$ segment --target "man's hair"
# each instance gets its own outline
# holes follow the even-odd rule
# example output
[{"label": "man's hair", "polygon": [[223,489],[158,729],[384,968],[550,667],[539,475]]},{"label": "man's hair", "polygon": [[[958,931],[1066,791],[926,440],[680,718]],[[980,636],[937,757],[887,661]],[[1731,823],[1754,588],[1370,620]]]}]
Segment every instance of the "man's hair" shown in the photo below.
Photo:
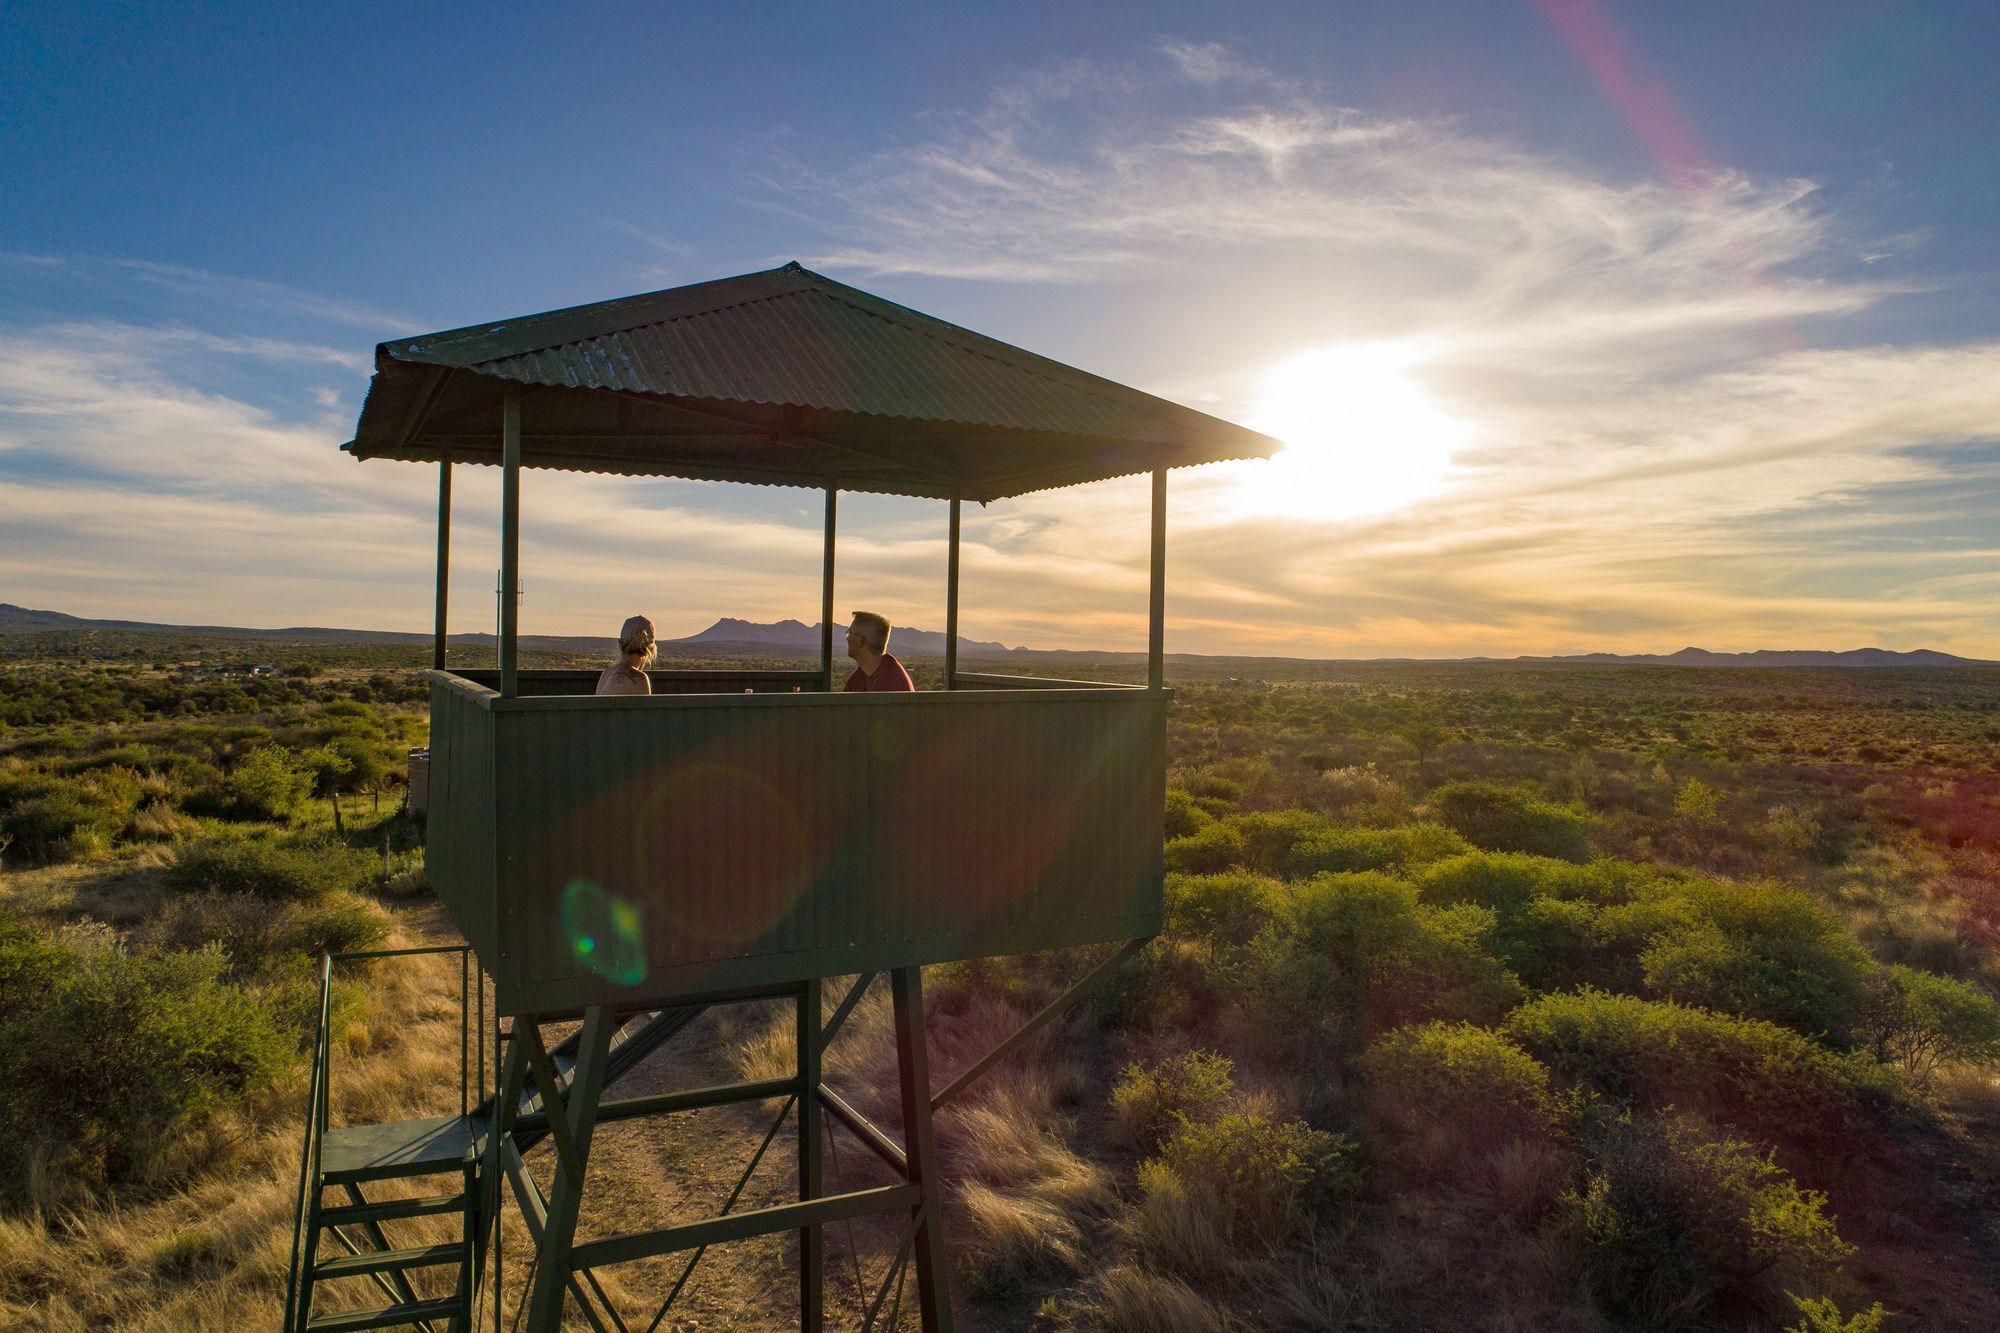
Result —
[{"label": "man's hair", "polygon": [[851,616],[851,622],[862,627],[868,632],[867,639],[869,648],[875,652],[886,652],[891,631],[891,625],[887,618],[879,614],[867,611],[854,611]]}]

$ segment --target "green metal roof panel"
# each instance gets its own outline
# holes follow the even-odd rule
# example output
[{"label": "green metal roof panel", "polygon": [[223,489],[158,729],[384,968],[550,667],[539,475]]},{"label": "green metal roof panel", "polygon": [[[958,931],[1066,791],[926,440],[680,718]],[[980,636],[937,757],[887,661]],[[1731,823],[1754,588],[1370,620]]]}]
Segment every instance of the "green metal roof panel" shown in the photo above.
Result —
[{"label": "green metal roof panel", "polygon": [[522,455],[525,465],[986,499],[1097,478],[1226,459],[1266,456],[1279,446],[1270,438],[889,302],[793,265],[766,272],[383,344],[351,452],[362,457],[496,461],[500,384],[525,385]]}]

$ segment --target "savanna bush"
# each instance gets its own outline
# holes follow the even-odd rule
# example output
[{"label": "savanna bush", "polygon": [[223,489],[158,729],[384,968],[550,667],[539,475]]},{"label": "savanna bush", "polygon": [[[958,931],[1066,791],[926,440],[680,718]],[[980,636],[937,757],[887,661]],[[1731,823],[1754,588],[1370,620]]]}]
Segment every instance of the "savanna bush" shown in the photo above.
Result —
[{"label": "savanna bush", "polygon": [[318,959],[319,955],[372,948],[387,936],[390,923],[381,910],[367,900],[342,891],[318,898],[285,903],[245,892],[204,891],[169,899],[138,936],[149,948],[189,950],[219,945],[227,956],[232,979],[265,977],[280,969],[300,966]]},{"label": "savanna bush", "polygon": [[1199,831],[1213,821],[1213,816],[1196,804],[1193,795],[1181,787],[1169,787],[1165,794],[1165,837],[1169,840],[1186,837]]},{"label": "savanna bush", "polygon": [[1482,1139],[1546,1133],[1554,1128],[1555,1101],[1547,1068],[1505,1034],[1472,1024],[1435,1022],[1398,1029],[1375,1043],[1362,1058],[1362,1069],[1370,1081],[1370,1097],[1379,1125],[1390,1130],[1428,1121],[1450,1121]]},{"label": "savanna bush", "polygon": [[1237,871],[1201,875],[1169,874],[1164,887],[1165,930],[1170,936],[1201,943],[1214,953],[1246,945],[1284,912],[1287,902],[1285,887],[1266,876]]},{"label": "savanna bush", "polygon": [[1703,924],[1661,934],[1641,953],[1640,964],[1646,987],[1652,994],[1743,1016],[1766,1019],[1845,1047],[1854,1042],[1875,964],[1842,924],[1801,892],[1769,884],[1736,885],[1696,879],[1676,886],[1672,894],[1692,906]]},{"label": "savanna bush", "polygon": [[76,928],[50,939],[14,923],[0,922],[0,1101],[10,1109],[0,1120],[0,1189],[22,1189],[35,1158],[60,1175],[95,1187],[141,1176],[160,1145],[208,1111],[271,1078],[289,1062],[293,1044],[266,1007],[251,1003],[222,979],[227,963],[220,949],[129,954],[108,927]]},{"label": "savanna bush", "polygon": [[276,901],[308,900],[359,887],[367,878],[372,864],[365,855],[334,843],[294,848],[267,841],[248,839],[215,839],[184,846],[164,876],[167,889],[176,894],[208,892],[245,893]]},{"label": "savanna bush", "polygon": [[1705,1326],[1731,1310],[1755,1309],[1770,1320],[1789,1308],[1788,1287],[1824,1284],[1851,1249],[1841,1240],[1821,1194],[1800,1189],[1786,1172],[1746,1142],[1709,1139],[1675,1118],[1644,1116],[1610,1127],[1595,1146],[1585,1185],[1572,1202],[1574,1226],[1584,1245],[1586,1272],[1603,1310],[1626,1325],[1653,1330]]},{"label": "savanna bush", "polygon": [[1308,832],[1294,842],[1287,851],[1282,868],[1286,876],[1300,878],[1327,871],[1396,870],[1406,872],[1471,850],[1469,844],[1452,830],[1437,824],[1421,823],[1397,828],[1334,827]]},{"label": "savanna bush", "polygon": [[1135,1145],[1148,1154],[1158,1152],[1166,1140],[1183,1124],[1207,1121],[1219,1115],[1235,1092],[1233,1061],[1215,1052],[1198,1049],[1147,1065],[1129,1064],[1112,1090],[1111,1103],[1120,1123]]},{"label": "savanna bush", "polygon": [[1258,936],[1249,952],[1247,1003],[1262,1010],[1275,1029],[1294,1035],[1322,1031],[1350,1039],[1434,1017],[1492,1021],[1522,998],[1521,985],[1486,948],[1495,921],[1492,912],[1468,904],[1439,910],[1419,902],[1415,886],[1379,872],[1319,875],[1294,888],[1283,927]]},{"label": "savanna bush", "polygon": [[1794,1031],[1766,1021],[1735,1017],[1672,1002],[1588,990],[1537,997],[1509,1014],[1504,1030],[1560,1077],[1613,1100],[1646,1109],[1672,1107],[1753,1132],[1770,1142],[1836,1143],[1867,1132],[1867,1105],[1886,1089],[1878,1067],[1864,1058],[1838,1057]]},{"label": "savanna bush", "polygon": [[246,821],[287,821],[312,794],[313,776],[297,754],[282,745],[263,745],[248,751],[217,785],[186,796],[182,806],[190,812]]},{"label": "savanna bush", "polygon": [[1867,1046],[1878,1060],[1897,1065],[1920,1083],[1927,1082],[1943,1064],[1964,1062],[1990,1066],[2000,1062],[2000,1004],[1974,986],[1960,980],[1899,965],[1881,967],[1872,979],[1862,1029]]},{"label": "savanna bush", "polygon": [[1198,828],[1192,833],[1168,839],[1164,854],[1166,868],[1171,872],[1186,874],[1212,874],[1245,865],[1246,857],[1242,836],[1230,822],[1217,821]]},{"label": "savanna bush", "polygon": [[131,817],[140,795],[140,785],[128,769],[111,769],[72,778],[31,771],[0,774],[0,837],[11,839],[12,853],[45,863],[90,859],[104,854]]},{"label": "savanna bush", "polygon": [[1498,783],[1482,781],[1459,781],[1444,783],[1431,793],[1430,802],[1441,820],[1475,845],[1493,851],[1525,852],[1572,861],[1586,861],[1592,853],[1586,832],[1589,816],[1577,808],[1546,802],[1528,793]]},{"label": "savanna bush", "polygon": [[1353,1140],[1308,1127],[1303,1121],[1274,1119],[1258,1112],[1229,1112],[1212,1120],[1183,1122],[1163,1146],[1158,1156],[1141,1164],[1138,1180],[1148,1195],[1163,1189],[1181,1189],[1209,1213],[1223,1245],[1271,1248],[1296,1235],[1307,1219],[1359,1185]]}]

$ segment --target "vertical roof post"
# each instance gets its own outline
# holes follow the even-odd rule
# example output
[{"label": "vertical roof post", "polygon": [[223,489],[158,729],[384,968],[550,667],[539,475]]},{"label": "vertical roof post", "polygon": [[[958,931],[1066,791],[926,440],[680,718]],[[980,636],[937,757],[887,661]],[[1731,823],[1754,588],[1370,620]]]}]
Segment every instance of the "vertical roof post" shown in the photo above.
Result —
[{"label": "vertical roof post", "polygon": [[958,626],[960,573],[961,500],[956,495],[949,501],[949,528],[947,574],[946,637],[944,657],[944,688],[949,691],[954,688],[959,634]]},{"label": "vertical roof post", "polygon": [[433,668],[440,670],[444,669],[447,640],[447,616],[451,506],[451,463],[448,453],[440,460],[438,504],[438,540],[436,581]]},{"label": "vertical roof post", "polygon": [[518,658],[521,419],[520,386],[510,381],[505,387],[502,408],[502,530],[499,645],[500,695],[509,698],[519,695]]},{"label": "vertical roof post", "polygon": [[1163,655],[1165,582],[1166,486],[1167,469],[1155,469],[1152,475],[1151,537],[1150,550],[1150,612],[1148,662],[1148,687],[1153,690],[1162,690],[1164,682]]},{"label": "vertical roof post", "polygon": [[826,491],[824,529],[823,580],[821,614],[821,689],[830,693],[833,687],[833,620],[836,531],[836,488],[828,487]]}]

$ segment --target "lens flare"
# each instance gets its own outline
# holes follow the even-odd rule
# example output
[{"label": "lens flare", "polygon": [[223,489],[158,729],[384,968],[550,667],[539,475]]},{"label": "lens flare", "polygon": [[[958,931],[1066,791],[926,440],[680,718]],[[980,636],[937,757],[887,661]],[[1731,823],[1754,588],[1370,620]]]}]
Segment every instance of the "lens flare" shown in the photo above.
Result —
[{"label": "lens flare", "polygon": [[611,893],[592,881],[580,879],[569,882],[563,890],[561,908],[563,930],[573,955],[595,974],[622,985],[635,985],[644,980],[648,971],[644,941],[644,907]]}]

